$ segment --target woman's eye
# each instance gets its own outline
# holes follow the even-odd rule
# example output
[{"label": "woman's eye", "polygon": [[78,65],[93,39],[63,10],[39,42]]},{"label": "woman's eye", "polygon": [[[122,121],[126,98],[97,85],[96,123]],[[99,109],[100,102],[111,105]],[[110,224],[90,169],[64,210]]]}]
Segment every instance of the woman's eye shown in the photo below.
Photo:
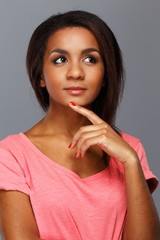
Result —
[{"label": "woman's eye", "polygon": [[56,58],[53,62],[55,63],[53,64],[59,64],[64,63],[68,60],[64,57],[60,57]]},{"label": "woman's eye", "polygon": [[97,61],[95,57],[89,56],[87,57],[85,57],[84,60],[85,62],[90,63],[96,63]]}]

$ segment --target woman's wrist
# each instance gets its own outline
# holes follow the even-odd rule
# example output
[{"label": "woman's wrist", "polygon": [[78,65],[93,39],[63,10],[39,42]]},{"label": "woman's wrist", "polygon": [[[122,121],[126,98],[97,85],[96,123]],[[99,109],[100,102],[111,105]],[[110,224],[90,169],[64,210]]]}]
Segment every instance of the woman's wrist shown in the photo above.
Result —
[{"label": "woman's wrist", "polygon": [[140,164],[138,156],[136,152],[135,151],[127,157],[126,160],[123,161],[123,164],[124,168],[130,168],[131,166],[131,168],[135,166],[139,166]]}]

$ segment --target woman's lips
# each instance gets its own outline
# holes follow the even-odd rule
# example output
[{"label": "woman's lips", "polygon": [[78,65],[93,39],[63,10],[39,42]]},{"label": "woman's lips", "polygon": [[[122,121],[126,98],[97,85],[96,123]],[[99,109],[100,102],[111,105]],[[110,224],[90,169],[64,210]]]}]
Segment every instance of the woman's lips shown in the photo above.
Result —
[{"label": "woman's lips", "polygon": [[79,87],[70,87],[63,89],[68,92],[66,93],[69,93],[71,95],[75,95],[75,96],[83,94],[86,90],[85,88]]}]

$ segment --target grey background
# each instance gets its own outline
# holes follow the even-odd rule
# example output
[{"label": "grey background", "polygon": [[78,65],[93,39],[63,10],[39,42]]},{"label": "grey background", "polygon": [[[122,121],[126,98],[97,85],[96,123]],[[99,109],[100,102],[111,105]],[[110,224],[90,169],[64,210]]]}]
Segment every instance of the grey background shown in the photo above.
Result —
[{"label": "grey background", "polygon": [[[0,139],[10,134],[24,131],[29,128],[43,116],[43,113],[36,101],[27,77],[25,67],[25,55],[29,39],[35,27],[48,17],[54,13],[68,10],[79,9],[87,10],[97,14],[105,20],[114,32],[116,36],[123,53],[126,71],[127,81],[123,100],[118,112],[117,121],[117,126],[124,131],[141,139],[146,150],[150,167],[153,172],[160,178],[160,140],[159,142],[160,131],[159,127],[160,123],[160,82],[159,78],[160,60],[160,31],[159,27],[160,17],[159,13],[160,9],[160,0],[103,0],[99,1],[95,0],[60,0],[56,1],[50,0],[0,0],[0,98]],[[159,214],[160,212],[160,186],[153,195]]]}]

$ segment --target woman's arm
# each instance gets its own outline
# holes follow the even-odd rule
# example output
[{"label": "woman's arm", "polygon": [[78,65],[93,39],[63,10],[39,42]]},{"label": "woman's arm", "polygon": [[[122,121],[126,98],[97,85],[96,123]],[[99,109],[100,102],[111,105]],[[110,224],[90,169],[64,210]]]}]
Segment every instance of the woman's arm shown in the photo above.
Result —
[{"label": "woman's arm", "polygon": [[93,125],[85,126],[80,129],[74,136],[70,145],[70,149],[75,148],[77,153],[76,156],[79,157],[83,157],[88,149],[92,146],[97,145],[104,151],[109,155],[114,158],[118,161],[122,163],[124,167],[126,184],[127,202],[127,212],[124,230],[123,240],[160,240],[160,225],[157,212],[142,171],[140,163],[137,154],[133,148],[106,123],[101,119],[93,112],[83,107],[70,103],[70,107],[75,111],[81,114],[87,118],[91,121]]},{"label": "woman's arm", "polygon": [[160,240],[160,225],[157,212],[152,198],[141,168],[137,155],[135,158],[131,159],[124,164],[125,177],[126,181],[127,203],[127,213],[125,222],[123,240],[134,240],[138,239],[143,240]]},{"label": "woman's arm", "polygon": [[27,195],[21,192],[15,191],[5,191],[1,190],[0,193],[0,229],[4,240],[36,240],[40,240],[37,226],[32,209],[29,198]]}]

